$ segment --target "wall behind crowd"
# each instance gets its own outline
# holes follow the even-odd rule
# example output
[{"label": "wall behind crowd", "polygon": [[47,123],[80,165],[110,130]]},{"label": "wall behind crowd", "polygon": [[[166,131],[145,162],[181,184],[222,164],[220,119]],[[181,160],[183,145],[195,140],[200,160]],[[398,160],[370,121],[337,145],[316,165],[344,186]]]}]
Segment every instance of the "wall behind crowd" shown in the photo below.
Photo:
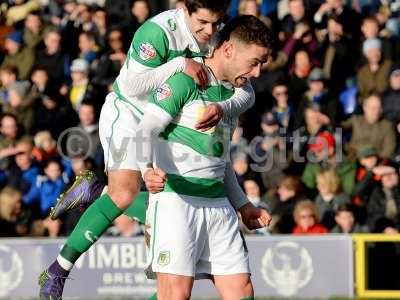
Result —
[{"label": "wall behind crowd", "polygon": [[[252,204],[268,209],[274,217],[270,229],[247,233],[252,234],[292,233],[296,234],[372,232],[398,233],[400,227],[399,142],[400,122],[400,63],[399,20],[400,2],[326,0],[322,1],[304,0],[231,0],[227,19],[244,14],[256,15],[273,30],[275,42],[271,58],[262,68],[261,76],[252,81],[256,96],[256,105],[241,116],[232,141],[231,156],[238,180]],[[167,1],[96,1],[50,0],[45,4],[38,0],[3,1],[0,7],[0,102],[2,114],[0,121],[0,236],[51,236],[68,235],[81,213],[72,212],[57,221],[50,220],[47,215],[59,196],[83,170],[92,169],[104,183],[103,156],[98,134],[98,118],[100,109],[126,57],[126,53],[136,29],[152,15],[156,14],[167,5]],[[128,226],[113,228],[113,235],[123,235],[127,232],[138,233],[138,224],[130,220]],[[182,7],[183,1],[172,1],[169,5]]]}]

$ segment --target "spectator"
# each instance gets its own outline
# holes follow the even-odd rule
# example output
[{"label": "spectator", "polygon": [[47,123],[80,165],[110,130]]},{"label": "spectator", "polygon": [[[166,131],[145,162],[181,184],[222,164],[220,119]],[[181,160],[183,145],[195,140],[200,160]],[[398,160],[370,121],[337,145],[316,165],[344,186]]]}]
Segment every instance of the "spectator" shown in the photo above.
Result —
[{"label": "spectator", "polygon": [[348,146],[350,152],[356,153],[360,146],[367,145],[371,145],[377,150],[379,157],[386,159],[390,158],[393,154],[396,146],[396,138],[394,129],[389,121],[381,118],[382,113],[381,100],[378,95],[372,95],[363,100],[363,115],[355,115],[340,124],[346,130],[351,130],[352,136]]},{"label": "spectator", "polygon": [[282,81],[277,81],[272,88],[272,95],[274,99],[274,104],[271,110],[272,114],[274,115],[278,122],[280,128],[285,130],[288,136],[294,128],[294,113],[291,101],[290,102],[289,96],[289,92],[287,83]]},{"label": "spectator", "polygon": [[43,23],[42,19],[38,11],[33,11],[28,14],[28,15],[25,20],[25,26],[23,34],[23,38],[25,45],[29,48],[34,50],[35,51],[40,45],[43,40],[44,32],[46,31],[46,27]]},{"label": "spectator", "polygon": [[382,93],[386,90],[387,86],[387,80],[391,66],[391,61],[382,59],[382,54],[381,50],[382,44],[380,40],[375,38],[376,39],[367,39],[363,44],[363,54],[367,59],[367,63],[358,71],[357,76],[360,99],[364,99],[374,93]]},{"label": "spectator", "polygon": [[69,73],[69,60],[68,56],[61,51],[61,36],[60,32],[54,29],[50,29],[52,30],[48,30],[44,36],[44,44],[45,46],[44,50],[38,52],[36,63],[46,70],[48,75],[52,81],[56,84],[60,85],[66,80]]},{"label": "spectator", "polygon": [[293,230],[293,234],[297,235],[306,234],[324,234],[328,232],[327,228],[326,228],[321,224],[317,222],[319,222],[319,218],[315,204],[309,200],[304,200],[306,201],[301,201],[296,204],[293,215],[296,225]]},{"label": "spectator", "polygon": [[83,59],[76,59],[72,62],[71,69],[72,84],[69,90],[68,97],[71,104],[76,111],[78,110],[81,102],[85,99],[89,99],[92,87],[89,83],[89,76],[88,78],[89,70],[89,66],[87,62]]},{"label": "spectator", "polygon": [[357,155],[358,161],[358,166],[356,178],[356,184],[354,194],[355,198],[353,199],[353,203],[360,207],[364,207],[368,202],[369,197],[372,191],[379,182],[380,178],[374,174],[374,168],[377,167],[380,162],[376,149],[373,146],[366,145],[359,148]]},{"label": "spectator", "polygon": [[294,67],[289,78],[289,90],[291,95],[293,95],[295,106],[300,102],[301,97],[308,88],[307,83],[307,79],[311,71],[312,67],[311,60],[308,53],[303,50],[299,50],[295,55]]},{"label": "spectator", "polygon": [[59,93],[56,87],[50,86],[45,90],[41,101],[38,105],[35,111],[35,132],[43,130],[49,130],[54,138],[57,139],[62,132],[66,129],[71,127],[77,124],[77,116],[70,103],[65,100]]},{"label": "spectator", "polygon": [[230,152],[232,158],[234,156],[238,153],[246,153],[248,146],[248,141],[243,136],[243,128],[239,126],[237,126],[234,131],[232,136]]},{"label": "spectator", "polygon": [[277,190],[272,195],[268,197],[267,204],[272,217],[272,221],[270,225],[270,230],[274,233],[280,233],[287,234],[292,233],[293,229],[295,225],[293,217],[294,208],[298,201],[305,200],[305,199],[302,193],[303,188],[300,179],[297,177],[289,175],[286,175],[280,182]]},{"label": "spectator", "polygon": [[[103,153],[102,148],[100,142],[99,133],[99,129],[97,121],[95,108],[93,103],[87,102],[83,102],[79,108],[79,118],[80,122],[77,126],[83,130],[81,131],[74,132],[73,137],[69,136],[67,141],[68,147],[73,153],[69,153],[70,157],[73,157],[77,155],[81,155],[87,157],[89,157],[95,161],[97,165],[103,165]],[[79,139],[77,135],[82,135]]]},{"label": "spectator", "polygon": [[[34,109],[39,102],[40,102],[44,92],[49,84],[49,76],[45,68],[41,66],[35,66],[32,71],[31,80],[32,84],[28,94],[25,100],[26,105],[30,105],[34,107]],[[55,83],[50,83],[50,84],[54,84]]]},{"label": "spectator", "polygon": [[330,232],[333,233],[342,233],[346,234],[359,233],[367,233],[369,230],[367,226],[362,226],[355,221],[355,219],[352,207],[348,204],[344,204],[344,205],[339,206],[335,214],[335,219],[336,225],[332,228]]},{"label": "spectator", "polygon": [[361,28],[364,40],[373,39],[378,39],[381,41],[382,49],[382,58],[389,60],[393,60],[393,46],[391,42],[388,38],[382,37],[380,36],[379,31],[379,24],[378,20],[374,17],[370,16],[365,18],[364,17]]},{"label": "spectator", "polygon": [[34,63],[35,57],[34,51],[30,48],[23,46],[23,38],[21,32],[17,31],[14,31],[7,36],[5,43],[5,48],[7,53],[2,63],[1,67],[12,66],[17,66],[19,79],[24,80],[28,79],[30,73]]},{"label": "spectator", "polygon": [[68,175],[62,171],[62,167],[59,161],[55,159],[51,159],[46,161],[44,167],[44,176],[38,176],[36,182],[32,186],[28,193],[24,196],[23,200],[27,205],[31,205],[37,203],[39,204],[41,217],[45,217],[49,212],[50,208],[54,206],[57,201],[57,199],[68,183],[69,179]]},{"label": "spectator", "polygon": [[375,168],[375,173],[381,177],[381,186],[376,187],[372,192],[369,201],[367,211],[368,211],[367,222],[368,226],[372,229],[373,232],[379,232],[392,233],[397,232],[400,228],[400,195],[399,176],[396,170],[390,166],[381,166]]},{"label": "spectator", "polygon": [[22,125],[25,132],[27,133],[31,133],[33,125],[34,119],[34,111],[32,106],[32,102],[27,98],[29,89],[30,87],[29,82],[18,82],[10,87],[9,92],[9,101],[7,105],[3,109],[4,112],[14,114],[17,118],[17,122]]},{"label": "spectator", "polygon": [[244,191],[248,199],[254,206],[259,207],[266,208],[266,204],[263,198],[264,198],[260,186],[257,182],[257,181],[251,178],[247,178],[243,183]]},{"label": "spectator", "polygon": [[390,121],[396,126],[400,121],[400,64],[398,63],[392,66],[390,73],[389,83],[389,87],[386,91],[382,97],[383,115],[386,119]]},{"label": "spectator", "polygon": [[247,154],[245,153],[237,152],[232,158],[232,166],[236,174],[238,181],[241,186],[243,186],[244,179],[245,174],[249,172],[249,166]]},{"label": "spectator", "polygon": [[319,117],[323,119],[325,124],[329,124],[334,127],[336,121],[338,117],[338,105],[336,100],[329,92],[327,88],[326,79],[323,73],[323,70],[318,68],[314,68],[310,74],[308,78],[308,83],[309,89],[307,90],[299,104],[298,113],[298,120],[299,122],[302,118],[305,107],[315,105],[319,107],[320,116]]},{"label": "spectator", "polygon": [[318,134],[314,139],[310,141],[308,156],[309,160],[307,163],[302,176],[302,181],[310,191],[310,196],[314,192],[317,186],[316,176],[323,170],[331,169],[335,170],[341,181],[341,185],[344,192],[351,196],[354,188],[356,168],[356,164],[353,162],[343,157],[343,154],[336,155],[335,142],[335,138],[329,133],[325,131]]},{"label": "spectator", "polygon": [[20,137],[20,132],[19,127],[16,116],[12,114],[3,114],[0,121],[0,169],[5,170],[8,166],[9,168],[11,156],[16,154],[17,150],[15,147],[17,141]]},{"label": "spectator", "polygon": [[[343,90],[347,78],[353,75],[355,66],[356,59],[358,56],[357,51],[354,51],[354,46],[352,41],[344,32],[344,26],[341,20],[337,17],[334,16],[329,18],[327,31],[322,31],[323,35],[318,36],[320,45],[319,49],[317,50],[320,61],[326,79],[328,79],[330,83],[328,87],[331,93],[335,95],[339,94]],[[333,0],[337,2],[342,0]]]},{"label": "spectator", "polygon": [[17,143],[16,148],[16,152],[14,162],[11,166],[6,172],[8,185],[16,189],[21,192],[24,197],[27,194],[36,181],[37,177],[40,173],[40,169],[32,154],[33,148],[32,140],[28,137],[24,137]]},{"label": "spectator", "polygon": [[267,112],[262,115],[261,127],[263,131],[262,140],[256,144],[255,153],[258,157],[254,160],[257,164],[257,171],[262,172],[261,175],[264,185],[267,189],[276,188],[279,182],[282,178],[291,158],[291,153],[286,151],[285,132],[281,133],[279,129],[279,124],[276,115],[272,112]]},{"label": "spectator", "polygon": [[79,50],[80,48],[79,58],[83,59],[87,62],[91,69],[95,69],[97,67],[98,47],[96,43],[95,36],[90,32],[85,32],[87,31],[83,32],[79,35]]},{"label": "spectator", "polygon": [[260,14],[260,10],[258,4],[256,0],[241,0],[239,6],[239,15],[252,15],[257,17],[262,21],[269,27],[271,27],[272,23],[270,19]]},{"label": "spectator", "polygon": [[10,187],[5,187],[0,193],[0,237],[15,237],[25,235],[28,230],[25,225],[19,224],[20,219],[24,213],[22,207],[21,196],[20,192]]},{"label": "spectator", "polygon": [[134,0],[132,4],[131,11],[132,14],[136,19],[140,25],[144,23],[150,16],[151,13],[150,6],[149,2],[146,0]]},{"label": "spectator", "polygon": [[[295,29],[294,34],[289,37],[286,42],[282,50],[285,54],[289,62],[289,68],[293,68],[294,55],[293,55],[296,51],[301,50],[306,50],[310,54],[313,65],[321,65],[316,54],[318,44],[311,27],[308,23],[303,22],[296,25]],[[296,1],[298,0],[291,0]]]},{"label": "spectator", "polygon": [[118,75],[121,68],[126,58],[123,39],[123,32],[118,29],[112,29],[108,34],[108,43],[110,50],[101,56],[97,70],[95,75],[92,81],[92,83],[101,87],[106,91],[112,91],[112,84]]},{"label": "spectator", "polygon": [[104,48],[106,44],[107,24],[107,18],[105,10],[99,7],[95,9],[92,19],[94,24],[94,26],[93,31],[97,42],[101,48]]},{"label": "spectator", "polygon": [[309,18],[306,14],[306,8],[303,0],[289,0],[288,4],[289,6],[289,13],[282,20],[280,26],[281,28],[279,34],[279,41],[285,41],[294,34],[296,30],[296,26],[304,22],[309,23]]},{"label": "spectator", "polygon": [[12,66],[7,66],[9,67],[4,67],[0,69],[0,81],[1,85],[0,92],[0,104],[3,106],[8,102],[9,98],[9,87],[13,85],[13,84],[17,82],[18,74],[18,70],[16,67]]},{"label": "spectator", "polygon": [[334,170],[331,169],[327,170],[322,170],[317,176],[317,188],[319,193],[315,199],[315,203],[317,207],[319,214],[321,217],[321,222],[326,228],[331,229],[334,227],[335,223],[334,217],[338,207],[344,204],[350,203],[350,199],[349,196],[342,192],[340,184],[340,179],[337,175]]},{"label": "spectator", "polygon": [[38,162],[43,162],[49,159],[54,158],[58,155],[56,142],[52,137],[50,132],[46,130],[44,131],[39,131],[34,137],[34,142],[35,146],[32,152],[32,154]]},{"label": "spectator", "polygon": [[352,10],[349,7],[345,6],[345,2],[341,0],[327,0],[323,3],[322,3],[314,15],[314,21],[317,27],[321,29],[325,28],[330,25],[328,20],[333,17],[338,19],[343,25],[343,32],[350,35],[355,39],[357,39],[360,26],[359,20],[359,16]]}]

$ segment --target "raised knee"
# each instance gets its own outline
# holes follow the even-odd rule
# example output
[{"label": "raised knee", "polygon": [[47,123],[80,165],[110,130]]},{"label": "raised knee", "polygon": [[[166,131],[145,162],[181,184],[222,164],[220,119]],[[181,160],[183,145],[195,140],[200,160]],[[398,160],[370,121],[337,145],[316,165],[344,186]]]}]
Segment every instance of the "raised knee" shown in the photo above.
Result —
[{"label": "raised knee", "polygon": [[128,207],[132,202],[135,197],[137,196],[138,192],[138,188],[134,188],[126,189],[119,187],[109,187],[108,190],[108,194],[113,201],[119,208],[124,209]]}]

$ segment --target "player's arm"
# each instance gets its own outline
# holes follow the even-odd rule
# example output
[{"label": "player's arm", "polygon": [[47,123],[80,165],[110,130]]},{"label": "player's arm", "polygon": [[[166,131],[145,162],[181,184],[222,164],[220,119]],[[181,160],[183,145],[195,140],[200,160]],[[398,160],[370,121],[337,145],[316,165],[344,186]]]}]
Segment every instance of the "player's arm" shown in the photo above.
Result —
[{"label": "player's arm", "polygon": [[189,75],[195,78],[200,77],[202,81],[206,80],[206,76],[204,71],[200,64],[190,59],[180,56],[168,61],[170,55],[169,40],[163,29],[153,22],[148,21],[139,28],[135,34],[129,51],[127,57],[127,59],[123,67],[127,69],[120,72],[128,72],[128,76],[119,84],[124,85],[123,89],[127,92],[129,97],[136,97],[136,96],[150,93],[174,74],[185,71]]},{"label": "player's arm", "polygon": [[153,160],[154,146],[158,136],[174,118],[178,115],[185,103],[189,100],[192,93],[196,86],[192,79],[182,73],[180,73],[172,77],[163,84],[155,91],[151,94],[142,119],[137,130],[137,135],[141,142],[141,152],[138,153],[138,163],[144,180],[147,172],[153,168]]},{"label": "player's arm", "polygon": [[[219,116],[219,120],[223,115],[227,115],[233,117],[237,117],[244,112],[253,106],[255,102],[255,94],[253,89],[249,81],[244,87],[240,88],[235,88],[235,92],[233,96],[229,99],[223,102],[216,104],[212,104],[208,105],[206,110],[202,117],[196,125],[197,130],[201,128],[202,131],[206,131],[213,127],[215,122]],[[214,118],[211,118],[211,115],[214,115]]]}]

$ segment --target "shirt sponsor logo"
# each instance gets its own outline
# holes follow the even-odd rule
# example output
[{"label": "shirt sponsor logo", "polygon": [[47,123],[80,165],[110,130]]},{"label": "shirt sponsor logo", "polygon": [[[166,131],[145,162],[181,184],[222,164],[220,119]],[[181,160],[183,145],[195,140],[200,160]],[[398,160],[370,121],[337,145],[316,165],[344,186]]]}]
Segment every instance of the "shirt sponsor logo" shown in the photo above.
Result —
[{"label": "shirt sponsor logo", "polygon": [[157,88],[156,93],[156,99],[160,101],[165,99],[171,96],[172,92],[170,86],[168,84],[164,83],[159,87]]},{"label": "shirt sponsor logo", "polygon": [[145,61],[154,59],[156,56],[156,52],[152,44],[145,42],[147,43],[141,43],[139,47],[139,56],[142,60],[146,60]]}]

